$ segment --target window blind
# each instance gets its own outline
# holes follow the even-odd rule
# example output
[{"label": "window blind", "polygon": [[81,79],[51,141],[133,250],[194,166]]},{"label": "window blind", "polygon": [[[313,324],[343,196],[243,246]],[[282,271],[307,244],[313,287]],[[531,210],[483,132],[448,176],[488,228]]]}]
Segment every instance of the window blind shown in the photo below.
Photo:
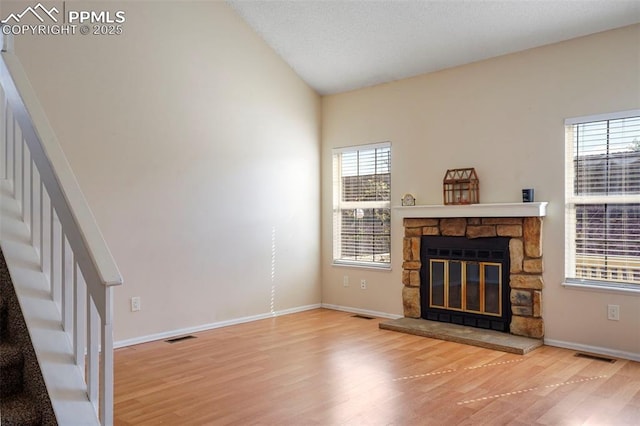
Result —
[{"label": "window blind", "polygon": [[567,136],[566,175],[566,248],[566,273],[568,281],[620,285],[640,285],[640,111],[633,111],[625,115],[617,114],[612,118],[599,116],[595,119],[571,120],[566,127]]},{"label": "window blind", "polygon": [[347,263],[368,264],[374,266],[388,266],[390,262],[390,195],[391,187],[390,172],[391,152],[390,143],[384,143],[357,147],[336,149],[333,153],[333,223],[333,257],[335,263]]}]

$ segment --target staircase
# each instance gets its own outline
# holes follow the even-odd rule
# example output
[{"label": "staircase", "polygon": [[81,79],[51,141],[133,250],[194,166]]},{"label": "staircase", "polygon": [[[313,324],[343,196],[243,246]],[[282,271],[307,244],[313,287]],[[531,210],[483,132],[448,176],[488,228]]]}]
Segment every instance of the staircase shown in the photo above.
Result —
[{"label": "staircase", "polygon": [[113,425],[113,318],[114,288],[122,284],[122,278],[91,211],[23,68],[13,49],[12,35],[0,30],[0,289],[0,425]]},{"label": "staircase", "polygon": [[40,426],[57,425],[51,404],[42,377],[29,336],[5,261],[4,257],[0,251],[0,425],[5,426]]}]

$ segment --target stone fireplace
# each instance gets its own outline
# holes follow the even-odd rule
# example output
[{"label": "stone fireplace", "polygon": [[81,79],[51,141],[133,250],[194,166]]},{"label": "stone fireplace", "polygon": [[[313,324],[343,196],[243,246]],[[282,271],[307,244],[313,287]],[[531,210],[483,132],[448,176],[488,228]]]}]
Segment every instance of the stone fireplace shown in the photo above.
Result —
[{"label": "stone fireplace", "polygon": [[[421,296],[421,272],[422,268],[421,247],[423,236],[462,237],[470,241],[496,238],[508,242],[508,269],[505,274],[503,289],[506,305],[500,308],[508,310],[508,326],[506,330],[512,334],[539,339],[544,336],[544,326],[541,309],[543,282],[542,219],[547,203],[522,203],[524,204],[502,205],[498,209],[499,215],[491,216],[492,210],[485,205],[477,205],[453,208],[468,210],[453,210],[456,216],[469,213],[468,217],[433,217],[441,213],[451,212],[450,207],[444,206],[429,210],[427,217],[420,217],[420,211],[426,207],[408,207],[403,213],[404,236],[403,247],[402,297],[405,318],[425,318]],[[504,207],[515,206],[515,214],[511,216],[504,216],[512,210]]]}]

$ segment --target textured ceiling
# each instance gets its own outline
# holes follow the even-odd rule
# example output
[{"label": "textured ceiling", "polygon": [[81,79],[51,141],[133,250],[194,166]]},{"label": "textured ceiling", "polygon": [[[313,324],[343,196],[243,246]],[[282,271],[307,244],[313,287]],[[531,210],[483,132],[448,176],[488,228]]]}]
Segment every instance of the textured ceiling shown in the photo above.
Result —
[{"label": "textured ceiling", "polygon": [[226,0],[231,6],[307,83],[321,94],[333,94],[417,75],[640,22],[640,0],[383,0],[379,1],[315,0],[281,1],[275,0]]}]

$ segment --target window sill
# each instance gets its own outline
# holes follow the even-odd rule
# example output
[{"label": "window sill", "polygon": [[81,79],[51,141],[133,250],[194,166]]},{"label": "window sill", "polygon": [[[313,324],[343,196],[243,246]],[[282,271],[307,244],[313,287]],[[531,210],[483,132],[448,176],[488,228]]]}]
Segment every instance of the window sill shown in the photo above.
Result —
[{"label": "window sill", "polygon": [[379,265],[367,263],[351,262],[337,261],[333,261],[332,266],[337,267],[348,267],[353,268],[373,270],[374,271],[389,272],[392,270],[391,265]]},{"label": "window sill", "polygon": [[605,283],[583,282],[585,283],[571,282],[565,282],[561,283],[563,287],[574,290],[579,290],[599,292],[631,295],[640,297],[640,286],[628,285],[621,284],[619,285],[612,283],[609,284]]}]

